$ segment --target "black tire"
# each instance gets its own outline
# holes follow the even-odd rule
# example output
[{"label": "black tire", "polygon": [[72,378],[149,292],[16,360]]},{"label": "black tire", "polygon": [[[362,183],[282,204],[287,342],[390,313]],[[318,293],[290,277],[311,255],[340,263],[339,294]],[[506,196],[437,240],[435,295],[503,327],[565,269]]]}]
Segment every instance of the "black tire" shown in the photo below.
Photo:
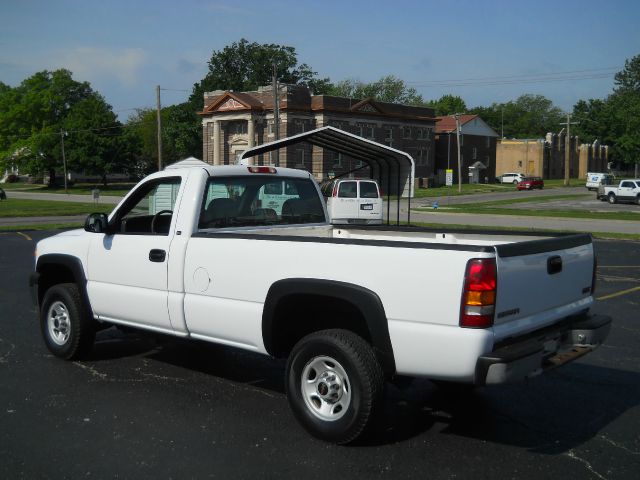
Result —
[{"label": "black tire", "polygon": [[[359,336],[347,330],[333,329],[315,332],[304,337],[295,345],[288,359],[286,370],[286,390],[289,403],[294,415],[304,428],[317,438],[339,444],[345,444],[354,441],[371,425],[383,401],[384,381],[383,372],[370,345]],[[307,378],[307,393],[303,392],[303,377]]]},{"label": "black tire", "polygon": [[57,284],[47,290],[43,299],[40,312],[40,323],[42,336],[47,347],[52,354],[60,358],[68,360],[81,358],[91,350],[95,339],[95,327],[94,322],[87,313],[85,308],[77,285],[72,283]]},{"label": "black tire", "polygon": [[518,180],[513,180],[513,184],[516,185],[518,184]]},{"label": "black tire", "polygon": [[618,202],[617,201],[615,194],[611,193],[608,196],[608,201],[610,204],[614,204]]},{"label": "black tire", "polygon": [[636,203],[638,205],[640,205],[640,196],[639,194],[636,198],[635,204]]}]

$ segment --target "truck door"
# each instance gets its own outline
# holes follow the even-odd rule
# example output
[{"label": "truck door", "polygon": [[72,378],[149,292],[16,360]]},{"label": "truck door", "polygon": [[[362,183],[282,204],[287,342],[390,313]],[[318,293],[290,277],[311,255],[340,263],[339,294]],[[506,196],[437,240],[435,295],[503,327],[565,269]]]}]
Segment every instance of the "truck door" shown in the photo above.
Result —
[{"label": "truck door", "polygon": [[88,290],[94,312],[101,318],[114,321],[137,323],[161,330],[172,330],[168,309],[168,259],[175,226],[174,212],[183,178],[177,176],[149,180],[137,188],[110,218],[111,234],[97,234],[91,244],[88,259]]}]

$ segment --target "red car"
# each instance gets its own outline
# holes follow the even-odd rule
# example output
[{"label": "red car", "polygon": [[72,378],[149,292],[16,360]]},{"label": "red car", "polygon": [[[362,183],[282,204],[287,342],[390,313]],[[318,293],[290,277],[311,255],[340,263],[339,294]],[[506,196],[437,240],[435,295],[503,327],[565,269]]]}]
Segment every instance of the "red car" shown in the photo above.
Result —
[{"label": "red car", "polygon": [[517,190],[531,190],[536,188],[543,189],[544,185],[543,179],[539,177],[524,177],[521,181],[517,183]]}]

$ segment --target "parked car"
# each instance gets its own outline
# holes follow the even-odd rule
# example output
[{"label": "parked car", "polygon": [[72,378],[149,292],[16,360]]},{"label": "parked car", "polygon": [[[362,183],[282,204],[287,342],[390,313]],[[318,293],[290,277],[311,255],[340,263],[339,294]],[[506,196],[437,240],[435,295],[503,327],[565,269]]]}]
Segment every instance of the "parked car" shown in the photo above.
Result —
[{"label": "parked car", "polygon": [[614,175],[607,173],[591,172],[587,172],[587,180],[585,186],[588,190],[593,190],[597,191],[600,185],[613,185]]},{"label": "parked car", "polygon": [[[38,242],[35,252],[35,269],[30,278],[45,345],[54,356],[64,359],[80,358],[91,350],[97,330],[114,325],[139,328],[182,338],[212,342],[288,360],[283,374],[286,394],[294,416],[313,436],[343,444],[355,440],[384,408],[383,383],[397,374],[481,386],[524,380],[588,354],[606,340],[612,318],[588,312],[594,301],[596,260],[590,234],[429,229],[410,227],[333,226],[329,222],[318,184],[308,171],[268,166],[214,166],[188,159],[149,176],[132,189],[110,215],[95,213],[88,216],[84,229],[66,231]],[[259,203],[259,195],[271,184],[284,200],[280,213]],[[283,182],[291,186],[288,192],[279,188]]]},{"label": "parked car", "polygon": [[608,200],[609,203],[614,204],[618,202],[624,202],[640,204],[640,179],[632,179],[630,180],[622,180],[618,186],[607,186],[601,185],[598,189],[597,198],[601,200]]},{"label": "parked car", "polygon": [[520,173],[512,172],[508,173],[505,173],[497,178],[498,183],[511,183],[516,184],[524,178],[524,174]]},{"label": "parked car", "polygon": [[517,190],[531,190],[536,188],[540,189],[544,189],[544,180],[540,177],[525,177],[517,183]]},{"label": "parked car", "polygon": [[382,224],[383,219],[382,198],[379,187],[376,181],[368,179],[340,179],[332,182],[327,186],[322,187],[323,193],[327,198],[327,210],[332,224]]}]

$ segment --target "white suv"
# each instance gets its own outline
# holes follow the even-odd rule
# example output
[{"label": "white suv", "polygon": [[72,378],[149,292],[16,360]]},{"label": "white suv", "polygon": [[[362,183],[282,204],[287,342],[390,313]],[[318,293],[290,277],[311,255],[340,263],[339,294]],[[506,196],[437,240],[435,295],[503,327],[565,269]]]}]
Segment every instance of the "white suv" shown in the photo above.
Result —
[{"label": "white suv", "polygon": [[510,172],[509,173],[505,173],[499,177],[496,177],[500,184],[501,183],[511,183],[516,184],[521,181],[524,177],[524,174],[520,173],[516,173]]}]

